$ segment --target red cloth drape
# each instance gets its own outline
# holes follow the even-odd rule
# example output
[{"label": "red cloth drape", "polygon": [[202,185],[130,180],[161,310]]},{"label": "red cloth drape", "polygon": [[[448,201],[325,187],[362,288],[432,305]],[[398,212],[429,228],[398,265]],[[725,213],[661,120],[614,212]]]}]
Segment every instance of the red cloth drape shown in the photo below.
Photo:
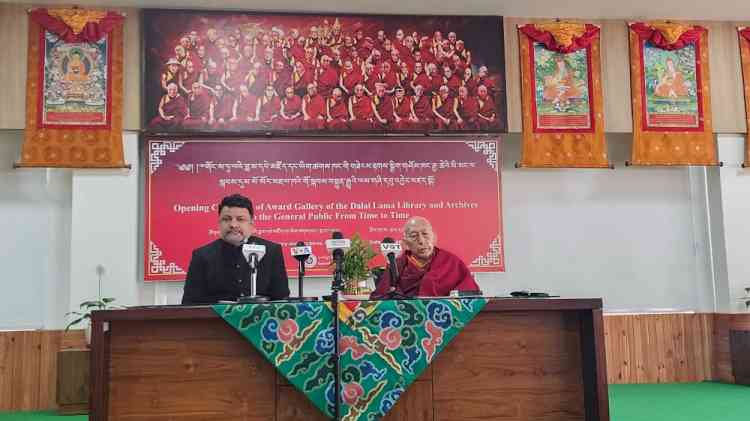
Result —
[{"label": "red cloth drape", "polygon": [[654,45],[659,48],[667,50],[672,50],[681,49],[687,45],[697,43],[700,39],[701,34],[705,31],[705,28],[696,25],[682,34],[676,42],[670,44],[659,30],[656,29],[645,23],[638,22],[630,25],[631,29],[638,34],[641,38],[649,41]]},{"label": "red cloth drape", "polygon": [[740,35],[741,36],[747,40],[750,41],[750,27],[746,28],[744,28],[738,31]]},{"label": "red cloth drape", "polygon": [[73,30],[64,22],[60,18],[50,15],[47,10],[42,8],[32,10],[29,14],[32,20],[47,30],[54,33],[66,42],[72,43],[79,42],[88,42],[93,43],[98,41],[109,33],[118,25],[123,22],[124,18],[120,13],[109,11],[98,23],[94,22],[87,23],[79,34],[75,34]]},{"label": "red cloth drape", "polygon": [[528,24],[520,27],[519,30],[533,40],[533,41],[543,43],[547,49],[563,53],[568,53],[577,51],[584,48],[587,48],[600,33],[600,28],[591,24],[586,24],[584,34],[579,37],[574,37],[570,46],[565,46],[558,43],[549,31],[544,31],[540,30],[533,24]]}]

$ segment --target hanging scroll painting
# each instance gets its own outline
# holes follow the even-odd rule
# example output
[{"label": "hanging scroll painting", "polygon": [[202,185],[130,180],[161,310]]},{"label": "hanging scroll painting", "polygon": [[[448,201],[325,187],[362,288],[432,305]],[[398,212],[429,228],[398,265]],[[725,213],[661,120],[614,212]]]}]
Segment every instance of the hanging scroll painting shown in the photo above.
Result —
[{"label": "hanging scroll painting", "polygon": [[122,141],[122,83],[123,17],[120,13],[76,8],[72,9],[32,9],[29,13],[29,41],[25,140],[22,149],[20,167],[124,168]]},{"label": "hanging scroll painting", "polygon": [[714,137],[712,131],[709,88],[708,45],[708,33],[705,27],[667,22],[630,23],[631,84],[633,111],[633,145],[631,165],[718,165]]},{"label": "hanging scroll painting", "polygon": [[519,25],[519,34],[522,88],[523,132],[522,167],[550,167],[605,168],[609,167],[604,131],[599,44],[599,27],[589,24],[566,22],[549,22],[545,23]]}]

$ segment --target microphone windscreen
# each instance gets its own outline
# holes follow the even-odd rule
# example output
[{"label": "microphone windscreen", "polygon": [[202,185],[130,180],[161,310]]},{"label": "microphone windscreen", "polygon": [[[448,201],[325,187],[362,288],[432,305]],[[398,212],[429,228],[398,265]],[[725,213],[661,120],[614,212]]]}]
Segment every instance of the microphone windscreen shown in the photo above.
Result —
[{"label": "microphone windscreen", "polygon": [[305,243],[302,241],[298,241],[296,244],[297,247],[300,247],[305,246]]},{"label": "microphone windscreen", "polygon": [[343,239],[343,234],[339,231],[334,231],[332,235],[332,239]]},{"label": "microphone windscreen", "polygon": [[385,237],[382,241],[382,243],[395,243],[395,240],[393,238],[389,237]]}]

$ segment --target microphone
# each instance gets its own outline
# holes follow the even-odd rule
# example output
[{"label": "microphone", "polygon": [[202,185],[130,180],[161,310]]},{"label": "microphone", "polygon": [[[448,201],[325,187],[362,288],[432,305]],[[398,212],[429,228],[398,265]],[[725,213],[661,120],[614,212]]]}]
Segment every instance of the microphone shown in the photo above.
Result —
[{"label": "microphone", "polygon": [[381,251],[388,261],[389,265],[388,264],[392,284],[397,284],[399,278],[398,269],[396,265],[396,259],[402,252],[402,248],[400,243],[395,242],[393,238],[389,237],[385,237],[382,241],[380,245]]},{"label": "microphone", "polygon": [[248,262],[250,264],[251,270],[255,270],[262,259],[266,253],[266,247],[267,246],[253,243],[245,243],[242,247],[242,252],[245,258]]},{"label": "microphone", "polygon": [[294,258],[298,261],[298,296],[301,300],[303,296],[303,280],[305,272],[305,261],[309,258],[312,253],[312,247],[306,246],[303,241],[298,241],[296,246],[291,248],[291,253]]},{"label": "microphone", "polygon": [[258,265],[266,253],[266,246],[254,243],[247,243],[242,245],[242,252],[250,267],[251,280],[250,285],[250,299],[259,299],[257,293],[257,272]]},{"label": "microphone", "polygon": [[297,260],[304,263],[310,256],[312,253],[312,246],[306,246],[303,241],[296,242],[296,246],[291,248],[291,255]]},{"label": "microphone", "polygon": [[342,270],[344,253],[351,245],[351,241],[348,239],[344,239],[342,233],[336,230],[332,235],[332,239],[326,240],[326,247],[332,254],[333,259],[335,263],[334,280],[333,288],[335,292],[339,291],[343,285],[343,274]]}]

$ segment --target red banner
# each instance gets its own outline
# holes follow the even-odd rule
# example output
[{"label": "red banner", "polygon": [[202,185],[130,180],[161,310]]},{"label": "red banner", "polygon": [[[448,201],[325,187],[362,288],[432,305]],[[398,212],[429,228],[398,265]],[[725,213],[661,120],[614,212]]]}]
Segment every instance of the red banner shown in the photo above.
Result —
[{"label": "red banner", "polygon": [[[184,279],[192,250],[218,238],[218,204],[224,196],[235,193],[246,195],[254,202],[257,235],[283,245],[288,272],[296,273],[296,265],[288,249],[301,240],[313,247],[314,258],[308,260],[307,273],[313,275],[329,275],[331,260],[323,242],[335,231],[341,231],[347,238],[358,233],[376,247],[384,237],[401,238],[401,229],[407,218],[416,215],[424,216],[432,222],[440,246],[458,254],[474,272],[504,271],[500,176],[500,147],[498,138],[480,138],[476,140],[379,140],[355,139],[351,142],[310,140],[147,140],[148,159],[146,183],[145,281],[179,281]],[[372,264],[384,265],[382,257],[378,257]]]}]

